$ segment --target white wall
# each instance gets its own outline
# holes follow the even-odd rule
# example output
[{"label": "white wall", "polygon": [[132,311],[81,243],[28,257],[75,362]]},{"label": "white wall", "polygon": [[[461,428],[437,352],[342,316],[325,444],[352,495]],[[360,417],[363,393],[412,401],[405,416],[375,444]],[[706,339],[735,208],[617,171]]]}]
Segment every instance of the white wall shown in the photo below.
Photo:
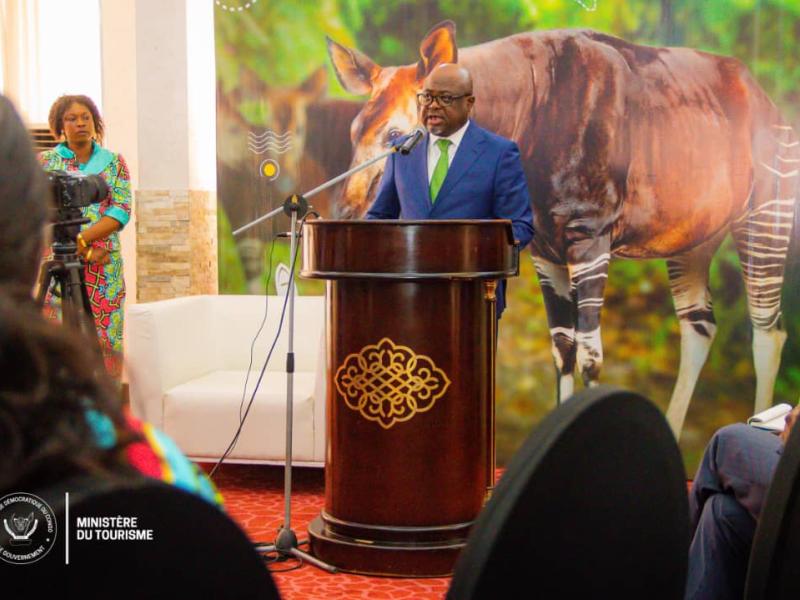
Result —
[{"label": "white wall", "polygon": [[[123,155],[130,169],[132,187],[134,191],[139,189],[139,172],[138,115],[136,81],[137,64],[135,16],[135,0],[100,0],[101,24],[102,90],[104,101],[103,113],[106,124],[105,146]],[[127,302],[136,303],[136,217],[133,209],[130,221],[121,234],[122,255],[125,266],[125,277],[128,294]]]},{"label": "white wall", "polygon": [[187,59],[186,10],[187,0],[136,0],[136,30],[138,125],[140,159],[140,190],[189,190]]},{"label": "white wall", "polygon": [[[124,88],[134,87],[135,108],[131,107],[130,122],[136,123],[138,146],[138,190],[199,190],[214,191],[216,187],[216,154],[214,30],[213,25],[214,3],[196,0],[103,0],[104,28],[113,29],[107,34],[116,36],[114,20],[111,15],[123,10],[116,6],[123,3],[128,31],[118,33],[123,37],[133,37],[135,64],[128,65],[134,76]],[[107,53],[111,62],[111,72],[103,70],[107,85],[117,85],[112,82],[114,53]]]},{"label": "white wall", "polygon": [[205,2],[193,2],[187,14],[187,68],[189,155],[189,183],[192,190],[216,191],[216,83],[215,60],[214,19],[215,4],[210,1]]}]

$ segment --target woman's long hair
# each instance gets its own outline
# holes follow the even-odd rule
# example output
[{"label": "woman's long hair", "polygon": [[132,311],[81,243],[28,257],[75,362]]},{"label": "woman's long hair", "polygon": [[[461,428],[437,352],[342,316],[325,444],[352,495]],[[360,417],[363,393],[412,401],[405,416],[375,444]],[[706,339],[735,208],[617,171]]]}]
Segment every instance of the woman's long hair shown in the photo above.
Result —
[{"label": "woman's long hair", "polygon": [[[126,476],[130,471],[124,458],[124,448],[134,437],[126,433],[125,420],[118,399],[118,392],[105,373],[98,351],[76,331],[46,319],[24,290],[15,291],[0,287],[0,373],[4,373],[0,380],[0,490],[8,490],[12,487],[33,488],[78,473]],[[118,437],[111,447],[102,449],[86,415],[92,409],[107,417],[113,425]]]}]

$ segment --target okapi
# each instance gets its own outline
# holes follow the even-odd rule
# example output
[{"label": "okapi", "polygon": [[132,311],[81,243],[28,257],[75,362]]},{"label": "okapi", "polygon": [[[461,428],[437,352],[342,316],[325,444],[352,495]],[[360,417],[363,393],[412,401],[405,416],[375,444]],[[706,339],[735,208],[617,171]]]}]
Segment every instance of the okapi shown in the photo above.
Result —
[{"label": "okapi", "polygon": [[[473,118],[481,125],[518,143],[531,192],[536,234],[531,249],[544,299],[557,371],[559,400],[569,397],[574,389],[573,373],[577,365],[587,386],[597,384],[603,358],[599,323],[610,257],[665,258],[681,336],[680,368],[666,417],[677,437],[716,330],[708,284],[709,262],[730,230],[741,261],[753,332],[757,411],[770,406],[786,333],[782,329],[780,300],[785,263],[792,230],[800,156],[799,142],[770,99],[738,60],[684,48],[644,47],[594,31],[562,30],[525,33],[458,50],[453,22],[446,21],[434,27],[422,40],[417,64],[383,68],[361,52],[328,39],[329,54],[342,85],[353,94],[369,94],[369,100],[351,126],[354,165],[380,153],[397,136],[417,124],[415,95],[424,79],[437,64],[458,62],[472,71],[476,100]],[[351,177],[341,192],[338,213],[357,219],[368,209],[381,174],[380,165]]]}]

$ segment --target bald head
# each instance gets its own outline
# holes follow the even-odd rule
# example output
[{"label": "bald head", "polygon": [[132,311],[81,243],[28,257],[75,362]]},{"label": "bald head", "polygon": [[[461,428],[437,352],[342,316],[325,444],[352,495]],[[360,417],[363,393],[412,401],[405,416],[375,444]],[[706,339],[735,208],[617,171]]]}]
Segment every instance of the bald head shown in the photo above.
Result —
[{"label": "bald head", "polygon": [[460,65],[449,63],[437,65],[425,80],[423,84],[425,88],[438,89],[447,89],[459,94],[466,94],[471,95],[473,87],[471,74],[468,69]]},{"label": "bald head", "polygon": [[448,63],[437,66],[424,81],[419,109],[419,120],[433,134],[442,137],[448,137],[463,127],[467,121],[475,100],[472,94],[473,85],[471,75],[465,67],[455,64]]}]

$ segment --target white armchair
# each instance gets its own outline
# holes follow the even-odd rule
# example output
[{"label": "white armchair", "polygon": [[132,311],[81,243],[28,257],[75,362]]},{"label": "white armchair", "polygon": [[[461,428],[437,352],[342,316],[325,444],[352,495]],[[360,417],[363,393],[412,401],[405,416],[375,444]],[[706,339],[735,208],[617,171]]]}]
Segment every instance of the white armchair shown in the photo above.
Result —
[{"label": "white armchair", "polygon": [[[126,315],[125,350],[132,412],[138,417],[151,422],[169,435],[188,456],[200,461],[214,461],[222,455],[239,427],[240,411],[244,412],[279,324],[284,298],[275,296],[194,296],[129,306]],[[323,464],[325,448],[325,417],[324,296],[297,297],[295,305],[295,340],[293,455],[297,464]],[[285,458],[286,378],[285,369],[288,334],[288,307],[286,320],[237,444],[229,456],[231,462],[283,462]],[[252,340],[264,316],[265,303],[268,303],[267,320],[255,346],[247,393],[242,406],[242,399]]]}]

